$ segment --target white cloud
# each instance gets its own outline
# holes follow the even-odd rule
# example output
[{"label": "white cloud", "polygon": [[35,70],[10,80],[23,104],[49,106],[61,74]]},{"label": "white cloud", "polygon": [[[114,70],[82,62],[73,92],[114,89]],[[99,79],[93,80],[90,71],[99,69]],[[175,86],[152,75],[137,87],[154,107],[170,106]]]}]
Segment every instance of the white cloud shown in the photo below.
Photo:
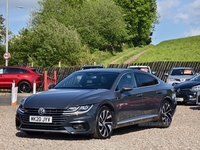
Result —
[{"label": "white cloud", "polygon": [[157,0],[157,6],[158,12],[161,17],[160,19],[166,19],[166,18],[168,19],[173,17],[173,8],[179,6],[180,3],[179,0]]},{"label": "white cloud", "polygon": [[189,15],[186,13],[178,13],[174,18],[174,22],[177,23],[180,21],[178,20],[185,20],[185,21],[189,19]]},{"label": "white cloud", "polygon": [[191,28],[188,32],[187,30],[184,34],[185,37],[192,36],[200,35],[200,27],[196,27],[198,28]]},{"label": "white cloud", "polygon": [[180,21],[184,20],[182,21],[186,20],[190,22],[190,21],[194,20],[198,22],[199,22],[200,14],[200,1],[198,0],[193,0],[195,1],[191,1],[187,3],[184,3],[186,4],[177,11],[179,12],[175,17],[175,18],[180,20]]},{"label": "white cloud", "polygon": [[187,18],[181,17],[183,18],[176,16],[177,18],[178,19],[186,24],[188,24],[189,28],[184,34],[185,36],[189,36],[200,35],[200,1],[198,0],[193,0],[195,1],[191,1],[181,9],[179,10],[181,11],[185,14],[187,14]]}]

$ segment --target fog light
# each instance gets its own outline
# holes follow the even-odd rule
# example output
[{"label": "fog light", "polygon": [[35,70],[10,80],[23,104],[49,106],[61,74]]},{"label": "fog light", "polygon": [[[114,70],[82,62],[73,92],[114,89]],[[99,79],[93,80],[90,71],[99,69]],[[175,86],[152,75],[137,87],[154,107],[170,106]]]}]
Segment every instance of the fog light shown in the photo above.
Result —
[{"label": "fog light", "polygon": [[72,127],[76,130],[85,129],[84,124],[82,123],[78,123],[80,124],[72,124]]},{"label": "fog light", "polygon": [[19,127],[21,123],[20,124],[20,120],[16,115],[15,117],[15,121],[16,127]]}]

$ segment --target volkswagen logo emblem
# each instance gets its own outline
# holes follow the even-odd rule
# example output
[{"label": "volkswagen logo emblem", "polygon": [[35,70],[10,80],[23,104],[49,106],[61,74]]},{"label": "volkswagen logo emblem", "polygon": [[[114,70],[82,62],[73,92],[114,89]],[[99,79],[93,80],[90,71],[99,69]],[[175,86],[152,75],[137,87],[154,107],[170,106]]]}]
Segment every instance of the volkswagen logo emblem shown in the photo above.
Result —
[{"label": "volkswagen logo emblem", "polygon": [[180,78],[181,82],[183,82],[187,79],[181,79]]},{"label": "volkswagen logo emblem", "polygon": [[43,108],[39,108],[38,110],[38,114],[41,115],[45,114],[45,109]]}]

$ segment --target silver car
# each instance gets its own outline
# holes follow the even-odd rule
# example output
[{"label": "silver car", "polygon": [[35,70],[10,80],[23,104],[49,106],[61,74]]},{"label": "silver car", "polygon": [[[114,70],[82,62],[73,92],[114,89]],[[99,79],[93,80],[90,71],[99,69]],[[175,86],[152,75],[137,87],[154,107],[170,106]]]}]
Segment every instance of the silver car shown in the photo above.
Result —
[{"label": "silver car", "polygon": [[169,73],[165,73],[165,77],[166,75],[167,77],[166,83],[171,85],[173,86],[177,84],[185,81],[190,79],[191,78],[196,74],[193,68],[187,67],[175,67],[177,68],[172,68]]}]

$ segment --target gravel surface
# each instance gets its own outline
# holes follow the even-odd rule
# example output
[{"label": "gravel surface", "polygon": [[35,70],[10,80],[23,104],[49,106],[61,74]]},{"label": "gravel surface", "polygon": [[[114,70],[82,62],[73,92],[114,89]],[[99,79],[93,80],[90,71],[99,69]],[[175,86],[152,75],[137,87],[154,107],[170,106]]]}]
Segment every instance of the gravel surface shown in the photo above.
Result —
[{"label": "gravel surface", "polygon": [[34,150],[38,149],[51,150],[112,150],[173,150],[200,150],[200,106],[192,105],[184,106],[178,104],[176,112],[173,118],[173,121],[170,127],[166,129],[162,129],[146,125],[123,127],[125,128],[116,129],[110,139],[102,140],[95,139],[91,139],[86,136],[79,136],[64,134],[47,133],[41,136],[37,136],[31,137],[27,135],[23,132],[16,130],[15,125],[15,112],[18,106],[0,106],[0,150]]}]

